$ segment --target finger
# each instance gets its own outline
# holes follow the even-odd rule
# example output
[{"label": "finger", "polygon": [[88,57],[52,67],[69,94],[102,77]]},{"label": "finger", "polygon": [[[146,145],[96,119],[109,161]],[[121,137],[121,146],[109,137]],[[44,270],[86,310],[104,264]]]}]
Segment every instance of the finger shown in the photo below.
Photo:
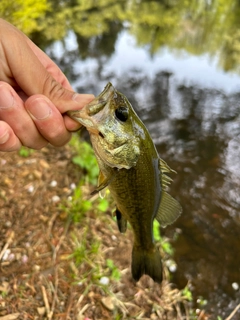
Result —
[{"label": "finger", "polygon": [[70,140],[71,136],[70,132],[66,129],[63,118],[61,114],[51,101],[46,97],[42,95],[34,95],[27,99],[25,103],[25,107],[34,122],[40,133],[45,139],[55,146],[61,146],[65,144]]},{"label": "finger", "polygon": [[[60,70],[40,49],[36,49],[34,45],[29,42],[31,40],[27,40],[26,36],[14,28],[9,27],[5,32],[1,34],[1,41],[5,55],[7,58],[8,67],[12,74],[10,78],[14,79],[20,88],[29,96],[37,94],[42,94],[48,97],[59,110],[61,113],[65,113],[66,111],[80,109],[87,103],[91,101],[94,97],[93,95],[78,95],[71,91],[70,86]],[[11,47],[9,44],[9,37],[11,40]],[[61,82],[57,82],[59,78]],[[64,84],[68,89],[64,88]],[[34,47],[34,51],[31,49]]]},{"label": "finger", "polygon": [[21,143],[17,136],[14,133],[12,129],[8,124],[3,121],[0,121],[0,151],[16,151],[20,149],[22,144]]},{"label": "finger", "polygon": [[65,127],[66,127],[68,131],[73,132],[74,132],[80,129],[83,126],[80,123],[72,119],[68,116],[65,114],[64,113],[63,117],[65,125]]},{"label": "finger", "polygon": [[27,37],[26,36],[26,40],[29,46],[47,71],[51,74],[53,78],[57,80],[63,87],[71,91],[73,91],[73,90],[68,80],[64,74],[60,69],[44,52],[38,47]]},{"label": "finger", "polygon": [[41,136],[34,123],[30,116],[26,110],[23,102],[18,95],[11,86],[4,82],[0,82],[0,119],[7,123],[12,129],[15,135],[16,135],[23,145],[30,147],[30,148],[39,149],[45,146],[48,142]]}]

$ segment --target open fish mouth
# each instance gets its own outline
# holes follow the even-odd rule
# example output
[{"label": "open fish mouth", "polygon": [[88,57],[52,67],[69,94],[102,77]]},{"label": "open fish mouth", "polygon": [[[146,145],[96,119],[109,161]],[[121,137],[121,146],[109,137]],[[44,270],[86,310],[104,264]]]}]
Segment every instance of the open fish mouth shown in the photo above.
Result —
[{"label": "open fish mouth", "polygon": [[100,112],[105,106],[110,99],[111,99],[115,92],[115,89],[110,82],[105,87],[101,94],[98,97],[88,104],[87,111],[88,109],[88,114],[89,116],[93,116]]}]

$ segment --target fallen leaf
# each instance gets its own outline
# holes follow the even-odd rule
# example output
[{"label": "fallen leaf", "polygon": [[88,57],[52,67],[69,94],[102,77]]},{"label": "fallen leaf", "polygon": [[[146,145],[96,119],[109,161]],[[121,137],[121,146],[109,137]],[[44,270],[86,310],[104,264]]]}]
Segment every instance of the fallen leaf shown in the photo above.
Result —
[{"label": "fallen leaf", "polygon": [[113,298],[111,297],[105,297],[101,299],[101,301],[104,307],[108,309],[109,311],[113,311],[115,306],[114,307]]}]

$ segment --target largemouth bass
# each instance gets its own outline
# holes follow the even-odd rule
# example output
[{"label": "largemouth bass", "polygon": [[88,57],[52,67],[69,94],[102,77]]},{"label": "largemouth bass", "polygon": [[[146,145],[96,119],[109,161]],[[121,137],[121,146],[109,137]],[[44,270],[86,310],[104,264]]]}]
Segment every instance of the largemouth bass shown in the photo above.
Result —
[{"label": "largemouth bass", "polygon": [[155,282],[162,283],[162,267],[160,253],[154,243],[153,232],[153,220],[157,219],[162,227],[172,223],[178,218],[182,210],[180,204],[166,192],[166,188],[172,180],[166,173],[175,172],[159,156],[148,131],[135,112],[127,98],[113,87],[109,82],[102,93],[82,109],[77,111],[69,111],[68,115],[86,127],[89,132],[91,141],[100,169],[98,186],[95,192],[101,192],[107,186],[116,204],[116,214],[119,231],[125,233],[128,221],[131,225],[134,235],[132,255],[132,277],[136,282],[145,274],[149,275]]}]

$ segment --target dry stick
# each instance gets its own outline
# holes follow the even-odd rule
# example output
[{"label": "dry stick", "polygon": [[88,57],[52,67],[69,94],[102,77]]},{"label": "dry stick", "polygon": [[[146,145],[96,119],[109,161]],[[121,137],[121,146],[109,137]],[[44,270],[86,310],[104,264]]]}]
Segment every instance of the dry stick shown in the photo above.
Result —
[{"label": "dry stick", "polygon": [[78,314],[78,318],[82,318],[80,317],[84,315],[82,314],[89,308],[90,304],[87,304],[84,306],[83,307]]},{"label": "dry stick", "polygon": [[236,306],[236,307],[232,312],[225,320],[229,320],[233,318],[233,317],[236,313],[240,307],[240,304]]},{"label": "dry stick", "polygon": [[53,316],[54,312],[56,301],[59,298],[57,298],[58,282],[58,268],[56,265],[55,273],[55,277],[54,290],[53,303],[52,301],[51,313]]},{"label": "dry stick", "polygon": [[43,286],[41,286],[43,298],[46,310],[48,320],[49,319],[53,318],[52,317],[52,312],[51,312],[47,296],[45,287]]},{"label": "dry stick", "polygon": [[71,286],[70,290],[69,297],[66,308],[65,315],[64,319],[68,320],[66,319],[68,319],[69,312],[70,313],[73,301],[73,289]]},{"label": "dry stick", "polygon": [[55,263],[57,255],[57,254],[61,246],[63,241],[65,238],[68,231],[69,227],[71,223],[71,219],[68,219],[67,223],[65,227],[64,232],[60,238],[58,243],[56,247],[54,249],[53,256],[53,260]]},{"label": "dry stick", "polygon": [[8,247],[11,243],[13,240],[15,234],[14,231],[11,231],[11,232],[1,252],[0,253],[0,261],[4,255],[4,254],[8,248]]}]

